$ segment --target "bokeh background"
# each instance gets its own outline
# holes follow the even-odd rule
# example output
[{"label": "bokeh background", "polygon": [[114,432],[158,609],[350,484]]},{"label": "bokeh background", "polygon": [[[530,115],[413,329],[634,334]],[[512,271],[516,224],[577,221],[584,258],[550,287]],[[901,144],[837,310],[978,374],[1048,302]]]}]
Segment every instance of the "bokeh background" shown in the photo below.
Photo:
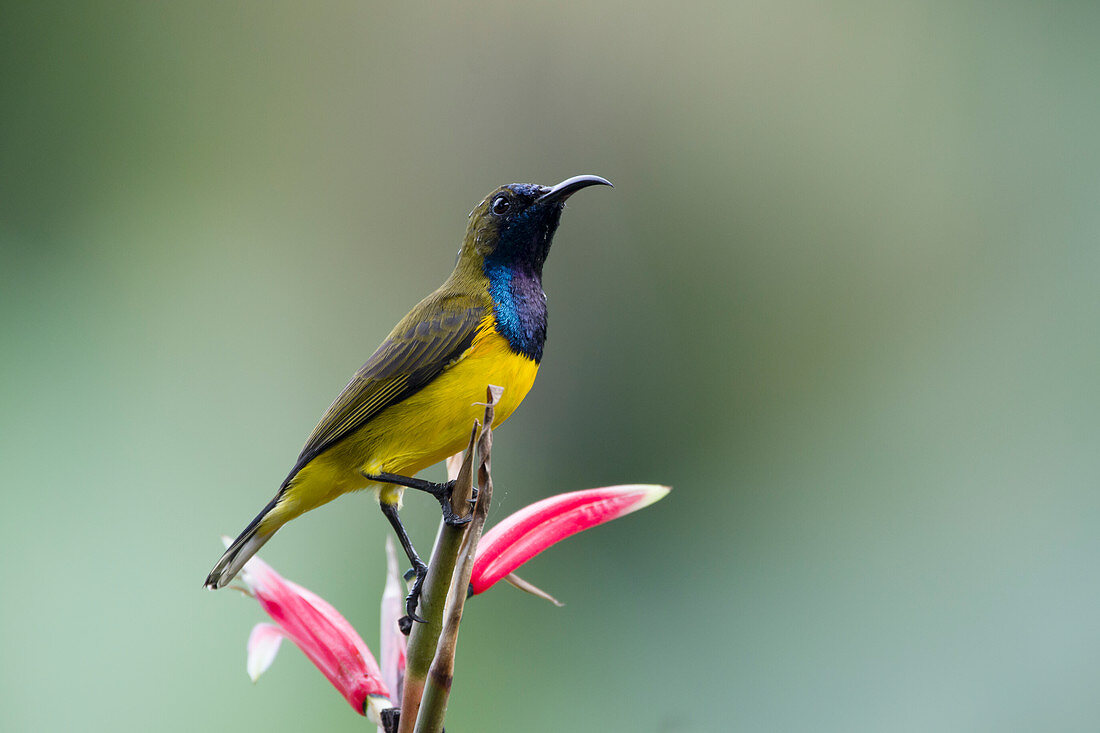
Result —
[{"label": "bokeh background", "polygon": [[[204,593],[199,585],[220,552],[219,533],[236,533],[270,497],[323,409],[398,318],[449,273],[469,209],[497,184],[598,172],[618,187],[586,191],[571,202],[546,270],[551,340],[536,388],[496,440],[496,517],[549,493],[618,482],[668,482],[675,491],[655,507],[573,539],[528,565],[522,574],[568,602],[562,610],[502,586],[467,609],[449,731],[1079,731],[1100,729],[1100,493],[1098,230],[1100,223],[1100,6],[1091,2],[783,2],[768,3],[503,2],[487,3],[4,3],[0,8],[0,496],[0,728],[6,731],[364,730],[365,724],[290,645],[255,687],[245,677],[244,640],[261,611],[236,593]],[[263,554],[282,571],[333,600],[375,646],[386,524],[367,496],[349,496],[288,526]],[[417,541],[429,543],[438,513],[432,501],[411,499],[406,513]]]}]

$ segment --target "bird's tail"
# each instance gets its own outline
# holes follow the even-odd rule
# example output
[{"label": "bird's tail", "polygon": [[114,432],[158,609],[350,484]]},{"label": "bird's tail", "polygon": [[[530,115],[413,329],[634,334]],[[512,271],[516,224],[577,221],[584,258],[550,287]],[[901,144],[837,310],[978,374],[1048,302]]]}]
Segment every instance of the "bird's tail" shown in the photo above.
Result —
[{"label": "bird's tail", "polygon": [[230,583],[245,564],[273,535],[279,527],[265,531],[260,531],[261,522],[276,506],[280,497],[278,495],[259,513],[230,545],[211,571],[203,586],[212,590],[224,587]]}]

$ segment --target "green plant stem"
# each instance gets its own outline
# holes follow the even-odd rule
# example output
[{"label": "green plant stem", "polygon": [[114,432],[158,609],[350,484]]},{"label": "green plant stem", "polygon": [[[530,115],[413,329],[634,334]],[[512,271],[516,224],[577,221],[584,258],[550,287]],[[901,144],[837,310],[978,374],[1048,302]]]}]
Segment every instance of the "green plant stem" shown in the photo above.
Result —
[{"label": "green plant stem", "polygon": [[[413,623],[406,652],[406,666],[398,733],[413,733],[427,676],[442,628],[444,607],[462,540],[468,525],[453,527],[443,523],[430,558],[428,570],[417,611],[426,621]],[[475,442],[479,433],[479,424],[475,420],[466,454],[459,470],[452,496],[452,506],[469,501],[472,496],[473,460]],[[469,503],[456,513],[464,514]]]},{"label": "green plant stem", "polygon": [[476,505],[460,550],[445,609],[442,629],[424,689],[416,726],[415,733],[441,733],[453,678],[458,633],[471,576],[478,543],[480,539],[491,503],[492,493],[491,466],[492,427],[494,406],[499,400],[502,390],[498,387],[490,386],[487,391],[485,422],[477,445],[479,458],[478,477],[479,492]]}]

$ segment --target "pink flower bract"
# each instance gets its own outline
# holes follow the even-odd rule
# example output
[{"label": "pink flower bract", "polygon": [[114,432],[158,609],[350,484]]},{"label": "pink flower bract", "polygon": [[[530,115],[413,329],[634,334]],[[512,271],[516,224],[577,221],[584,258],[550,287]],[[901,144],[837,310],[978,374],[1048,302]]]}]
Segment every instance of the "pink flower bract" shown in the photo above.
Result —
[{"label": "pink flower bract", "polygon": [[[389,692],[382,680],[380,669],[369,649],[348,621],[326,601],[309,590],[283,578],[266,563],[254,556],[245,566],[242,579],[263,609],[278,625],[279,631],[299,647],[357,712],[366,716],[369,708],[375,710],[388,706]],[[249,646],[273,642],[271,628],[258,631],[254,630]]]},{"label": "pink flower bract", "polygon": [[398,621],[405,611],[404,591],[405,583],[400,573],[394,545],[392,537],[387,537],[385,548],[387,563],[387,575],[381,603],[380,624],[380,652],[382,679],[394,696],[390,698],[395,705],[400,705],[401,693],[407,658],[407,638],[400,630]]},{"label": "pink flower bract", "polygon": [[576,533],[635,511],[651,504],[667,495],[669,488],[655,485],[621,485],[559,494],[532,504],[507,517],[484,534],[478,546],[470,586],[472,595],[483,592],[546,548]]}]

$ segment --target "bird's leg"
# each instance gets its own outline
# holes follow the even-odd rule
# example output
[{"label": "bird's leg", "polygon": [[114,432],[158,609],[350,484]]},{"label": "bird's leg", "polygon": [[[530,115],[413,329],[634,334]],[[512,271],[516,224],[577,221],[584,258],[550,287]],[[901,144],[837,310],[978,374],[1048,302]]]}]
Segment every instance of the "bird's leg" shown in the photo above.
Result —
[{"label": "bird's leg", "polygon": [[[364,472],[363,476],[372,481],[395,484],[423,491],[432,495],[440,502],[444,521],[449,526],[456,527],[466,524],[472,519],[472,513],[462,518],[453,511],[451,504],[451,498],[455,482],[454,480],[441,483],[436,483],[420,479],[383,472],[375,474],[368,474]],[[476,488],[474,495],[476,499]]]},{"label": "bird's leg", "polygon": [[415,614],[416,607],[418,603],[427,571],[427,566],[420,558],[416,552],[400,519],[396,504],[381,503],[380,506],[383,513],[389,521],[394,529],[415,573],[416,579],[406,599],[406,610],[407,616],[399,620],[399,624],[403,633],[408,634],[411,629],[411,621],[425,622],[425,620]]}]

